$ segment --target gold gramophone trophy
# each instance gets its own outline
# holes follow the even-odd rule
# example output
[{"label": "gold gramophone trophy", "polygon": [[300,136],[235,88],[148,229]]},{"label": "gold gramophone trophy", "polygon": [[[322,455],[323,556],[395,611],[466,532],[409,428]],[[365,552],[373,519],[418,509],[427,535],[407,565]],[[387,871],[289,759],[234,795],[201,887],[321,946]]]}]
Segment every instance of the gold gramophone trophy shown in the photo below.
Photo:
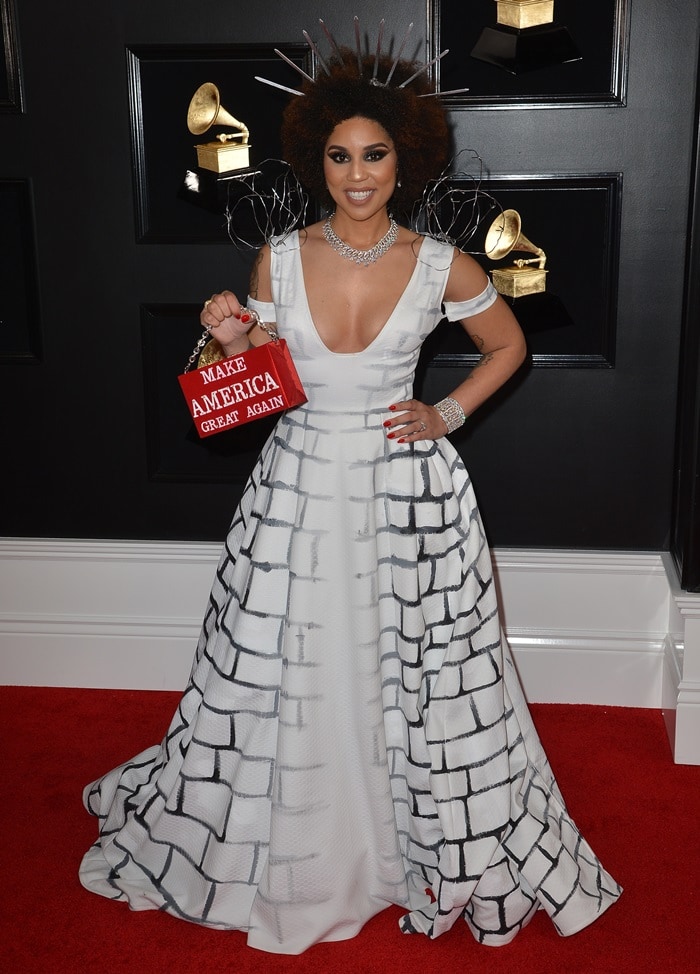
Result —
[{"label": "gold gramophone trophy", "polygon": [[213,141],[196,145],[198,165],[202,168],[221,174],[249,168],[249,130],[244,124],[232,116],[221,106],[218,88],[212,83],[208,82],[200,86],[192,97],[187,114],[187,123],[189,131],[196,136],[206,132],[214,125],[237,129],[232,133],[219,133]]},{"label": "gold gramophone trophy", "polygon": [[485,248],[486,256],[495,261],[502,259],[514,250],[534,253],[535,257],[528,259],[516,259],[513,265],[494,269],[491,273],[493,284],[499,293],[515,298],[526,295],[545,291],[547,270],[545,270],[546,256],[544,251],[529,241],[521,232],[521,218],[517,211],[507,208],[493,221],[486,235]]}]

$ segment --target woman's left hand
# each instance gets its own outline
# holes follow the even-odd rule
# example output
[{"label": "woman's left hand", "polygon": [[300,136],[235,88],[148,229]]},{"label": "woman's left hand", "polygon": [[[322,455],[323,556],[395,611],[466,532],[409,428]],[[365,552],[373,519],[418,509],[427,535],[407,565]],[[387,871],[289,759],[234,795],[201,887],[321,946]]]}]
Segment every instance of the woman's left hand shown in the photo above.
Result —
[{"label": "woman's left hand", "polygon": [[447,425],[435,407],[415,399],[411,400],[393,404],[388,407],[394,415],[384,423],[388,439],[394,439],[398,442],[413,442],[418,440],[435,439],[445,436],[447,432]]}]

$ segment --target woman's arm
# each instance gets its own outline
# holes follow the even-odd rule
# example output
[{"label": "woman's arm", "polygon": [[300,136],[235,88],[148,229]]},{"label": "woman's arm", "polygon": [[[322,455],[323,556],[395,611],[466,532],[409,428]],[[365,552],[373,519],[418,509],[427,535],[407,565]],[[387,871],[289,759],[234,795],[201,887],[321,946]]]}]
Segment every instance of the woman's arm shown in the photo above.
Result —
[{"label": "woman's arm", "polygon": [[[461,323],[481,354],[481,358],[463,382],[449,395],[457,401],[467,416],[471,414],[511,377],[523,362],[526,354],[526,342],[521,328],[505,301],[499,295],[491,306],[478,314],[462,319]],[[481,293],[487,285],[488,279],[477,263],[467,255],[460,254],[453,265],[444,297],[445,301],[462,301],[467,297]]]},{"label": "woman's arm", "polygon": [[[466,416],[470,415],[510,378],[523,362],[526,354],[525,338],[519,324],[503,299],[498,295],[495,301],[483,311],[461,320],[462,324],[481,354],[480,360],[461,384],[452,391],[448,397],[459,405],[453,411],[459,415],[460,408]],[[414,400],[392,404],[389,409],[397,414],[385,423],[389,437],[405,442],[442,437],[451,431],[447,421],[436,407]],[[487,286],[489,278],[473,258],[459,252],[452,266],[444,296],[444,302],[462,302],[477,297]]]},{"label": "woman's arm", "polygon": [[[244,307],[233,292],[226,290],[215,294],[206,301],[200,315],[200,322],[212,335],[221,347],[226,357],[245,351],[253,345],[261,345],[270,340],[270,336],[262,329],[255,326],[255,320],[241,314]],[[257,256],[251,272],[249,291],[250,296],[261,301],[271,301],[270,278],[270,248],[266,245],[261,248]]]}]

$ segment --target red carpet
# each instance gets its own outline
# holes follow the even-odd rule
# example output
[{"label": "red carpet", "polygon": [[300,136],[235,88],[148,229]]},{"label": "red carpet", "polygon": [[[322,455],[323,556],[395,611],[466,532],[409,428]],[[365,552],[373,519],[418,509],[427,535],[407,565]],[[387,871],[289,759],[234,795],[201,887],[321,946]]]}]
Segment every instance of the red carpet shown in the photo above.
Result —
[{"label": "red carpet", "polygon": [[650,710],[554,705],[533,705],[535,720],[573,817],[605,864],[626,889],[622,897],[596,924],[572,938],[560,938],[543,912],[508,946],[490,949],[477,944],[463,923],[433,943],[418,935],[402,936],[397,929],[398,909],[389,909],[369,923],[355,940],[317,946],[298,957],[269,955],[246,947],[244,934],[212,931],[155,912],[138,913],[84,891],[76,878],[80,858],[96,836],[96,823],[82,808],[80,797],[85,783],[160,739],[179,697],[175,693],[0,687],[3,722],[3,750],[8,755],[0,823],[3,838],[0,895],[0,966],[7,974],[92,974],[161,974],[274,972],[278,974],[456,972],[474,974],[578,974],[617,972],[695,974],[700,970],[698,877],[700,873],[700,767],[674,766],[661,714]]}]

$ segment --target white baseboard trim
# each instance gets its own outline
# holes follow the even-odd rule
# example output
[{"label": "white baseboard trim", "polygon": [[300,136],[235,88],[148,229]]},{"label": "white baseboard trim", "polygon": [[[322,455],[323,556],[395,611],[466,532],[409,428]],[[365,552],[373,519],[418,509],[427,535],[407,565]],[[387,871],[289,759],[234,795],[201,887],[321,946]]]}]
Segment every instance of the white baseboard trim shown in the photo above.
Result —
[{"label": "white baseboard trim", "polygon": [[664,659],[662,697],[662,706],[668,732],[676,763],[700,765],[700,594],[690,594],[679,589],[678,578],[672,559],[666,554],[663,558],[670,587],[670,611],[669,632],[664,644]]},{"label": "white baseboard trim", "polygon": [[663,642],[659,636],[650,637],[644,633],[622,635],[613,632],[587,633],[578,634],[560,630],[538,635],[511,628],[507,634],[529,702],[585,704],[656,708],[660,707],[663,664]]},{"label": "white baseboard trim", "polygon": [[[0,682],[7,684],[180,690],[187,678],[220,546],[206,544],[16,539],[0,539]],[[668,629],[669,585],[660,554],[501,549],[493,553],[505,625],[529,700],[535,702],[562,702],[651,707],[661,707],[664,664],[664,642]]]},{"label": "white baseboard trim", "polygon": [[[676,761],[700,765],[700,597],[679,591],[672,560],[665,553],[495,549],[494,563],[504,625],[529,701],[663,708]],[[0,684],[180,691],[187,679],[220,548],[213,544],[54,540],[0,538]]]},{"label": "white baseboard trim", "polygon": [[187,679],[201,623],[195,620],[137,617],[128,620],[94,617],[26,616],[20,620],[0,612],[0,683],[8,685],[64,686],[94,688],[161,690],[177,690],[183,688]]}]

